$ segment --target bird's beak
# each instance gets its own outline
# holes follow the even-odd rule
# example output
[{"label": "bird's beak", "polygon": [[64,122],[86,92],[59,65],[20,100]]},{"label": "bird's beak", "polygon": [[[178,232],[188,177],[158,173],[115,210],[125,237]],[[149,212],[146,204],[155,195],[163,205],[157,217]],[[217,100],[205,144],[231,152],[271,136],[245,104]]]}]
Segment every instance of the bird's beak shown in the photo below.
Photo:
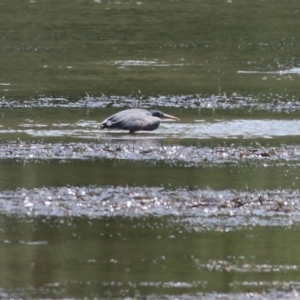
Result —
[{"label": "bird's beak", "polygon": [[175,120],[180,121],[180,119],[174,116],[166,114],[163,114],[163,118],[167,119],[171,119]]}]

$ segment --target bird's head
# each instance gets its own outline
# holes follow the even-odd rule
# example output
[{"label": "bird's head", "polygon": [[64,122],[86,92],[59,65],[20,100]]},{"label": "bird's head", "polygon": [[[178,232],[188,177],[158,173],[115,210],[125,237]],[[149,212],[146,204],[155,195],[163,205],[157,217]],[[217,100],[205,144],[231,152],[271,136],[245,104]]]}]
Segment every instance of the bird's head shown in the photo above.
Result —
[{"label": "bird's head", "polygon": [[152,115],[152,116],[157,117],[163,119],[171,119],[179,121],[179,119],[177,117],[163,113],[163,112],[156,110],[152,110],[150,111]]}]

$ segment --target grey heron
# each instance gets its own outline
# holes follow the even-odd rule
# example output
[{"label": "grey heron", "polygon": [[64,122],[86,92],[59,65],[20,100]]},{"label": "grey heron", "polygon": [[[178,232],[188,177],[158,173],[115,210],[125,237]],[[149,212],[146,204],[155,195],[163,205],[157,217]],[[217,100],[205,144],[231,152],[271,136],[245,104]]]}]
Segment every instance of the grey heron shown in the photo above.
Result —
[{"label": "grey heron", "polygon": [[144,109],[136,108],[134,109],[127,109],[119,112],[111,116],[104,120],[101,124],[101,128],[114,128],[127,130],[131,133],[138,131],[148,131],[155,130],[160,125],[161,119],[168,119],[179,120],[177,117],[166,114],[157,110],[148,110]]}]

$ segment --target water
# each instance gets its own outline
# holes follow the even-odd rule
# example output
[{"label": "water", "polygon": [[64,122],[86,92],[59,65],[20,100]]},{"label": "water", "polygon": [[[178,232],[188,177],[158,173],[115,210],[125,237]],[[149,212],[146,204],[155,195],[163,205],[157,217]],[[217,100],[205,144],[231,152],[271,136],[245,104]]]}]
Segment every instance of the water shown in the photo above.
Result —
[{"label": "water", "polygon": [[[193,297],[225,292],[229,294],[242,293],[258,293],[279,287],[286,291],[291,291],[299,287],[299,281],[294,277],[299,271],[299,247],[295,240],[296,229],[257,227],[230,232],[197,232],[191,228],[180,225],[171,218],[158,218],[152,217],[123,219],[107,218],[103,219],[73,218],[69,219],[51,218],[29,218],[3,217],[1,221],[3,230],[1,235],[4,243],[1,249],[2,257],[6,257],[6,261],[1,264],[1,285],[6,292],[15,297],[34,298],[44,297],[45,293],[52,298],[83,298],[87,295],[94,297],[105,298],[142,297],[146,295],[159,298],[165,295],[188,298],[187,293]],[[12,265],[18,269],[18,278],[12,271]],[[286,244],[291,245],[286,256]],[[22,256],[15,255],[22,251]],[[2,293],[3,297],[8,294]]]},{"label": "water", "polygon": [[[0,252],[2,258],[0,272],[0,298],[66,299],[295,299],[299,297],[299,164],[300,156],[299,129],[299,8],[298,2],[266,1],[160,1],[110,1],[104,0],[49,2],[33,0],[23,2],[3,0],[1,4],[0,58],[2,71],[0,77]],[[180,122],[163,122],[156,131],[131,134],[120,130],[100,130],[100,123],[107,117],[123,109],[131,107],[155,108],[180,118]]]},{"label": "water", "polygon": [[86,142],[92,141],[99,142],[116,139],[129,141],[136,140],[163,140],[168,139],[178,143],[185,139],[189,139],[191,144],[196,144],[202,140],[213,139],[222,140],[227,139],[231,140],[240,139],[271,139],[285,137],[297,137],[298,135],[300,124],[297,118],[298,112],[286,113],[268,112],[260,110],[254,111],[250,111],[247,109],[226,112],[222,109],[191,109],[159,108],[169,114],[176,114],[180,116],[180,122],[168,121],[163,121],[157,131],[149,132],[141,132],[133,135],[125,134],[129,132],[116,129],[110,130],[100,130],[100,123],[107,117],[119,111],[120,108],[109,109],[97,108],[92,109],[80,108],[64,109],[60,107],[56,108],[35,108],[19,108],[15,110],[8,108],[2,109],[0,133],[0,139],[13,139],[17,140],[21,135],[24,140],[46,140],[59,141],[63,138],[71,140],[80,140]]},{"label": "water", "polygon": [[[11,98],[21,98],[25,100],[46,94],[51,97],[64,95],[70,99],[81,97],[87,93],[91,95],[137,95],[139,90],[144,95],[174,95],[200,93],[211,95],[224,91],[229,95],[236,93],[245,95],[254,94],[280,93],[298,95],[297,74],[286,74],[282,77],[279,72],[295,68],[299,62],[297,42],[298,24],[298,4],[292,1],[287,5],[279,1],[254,1],[242,3],[238,1],[168,1],[163,3],[159,0],[153,1],[67,1],[62,4],[58,1],[53,2],[27,1],[21,4],[5,0],[2,4],[1,17],[3,24],[2,38],[0,43],[2,51],[1,59],[4,70],[1,80],[2,95]],[[239,71],[259,71],[263,74],[238,74]]]}]

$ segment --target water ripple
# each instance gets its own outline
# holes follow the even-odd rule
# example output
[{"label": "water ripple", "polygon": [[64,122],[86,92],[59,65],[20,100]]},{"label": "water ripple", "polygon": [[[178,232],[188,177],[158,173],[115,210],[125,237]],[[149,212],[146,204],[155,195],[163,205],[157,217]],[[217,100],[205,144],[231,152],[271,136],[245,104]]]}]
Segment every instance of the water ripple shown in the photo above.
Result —
[{"label": "water ripple", "polygon": [[211,230],[229,230],[235,228],[259,225],[264,226],[290,226],[300,221],[300,196],[299,191],[287,190],[246,191],[225,190],[221,191],[207,190],[189,190],[185,189],[169,190],[157,187],[124,187],[120,186],[114,187],[110,186],[98,187],[92,186],[82,187],[67,186],[55,188],[43,188],[8,190],[0,191],[0,212],[4,214],[11,214],[33,216],[61,216],[98,218],[115,216],[136,217],[153,215],[158,216],[174,216],[174,222],[179,222],[188,230],[194,231]]},{"label": "water ripple", "polygon": [[48,97],[42,97],[34,99],[22,100],[8,100],[4,97],[0,98],[0,107],[28,108],[29,107],[43,107],[80,108],[95,108],[116,107],[120,108],[129,107],[137,107],[141,106],[145,108],[152,107],[179,107],[184,108],[233,109],[238,109],[242,108],[271,111],[276,112],[286,112],[299,111],[300,107],[300,100],[295,96],[287,94],[272,94],[274,93],[254,95],[248,94],[247,96],[234,93],[230,95],[225,93],[213,95],[196,94],[188,95],[168,95],[146,96],[141,94],[126,96],[120,96],[116,95],[110,96],[105,95],[97,96],[87,95],[86,97],[75,100],[59,97],[54,98]]},{"label": "water ripple", "polygon": [[73,160],[108,159],[114,159],[138,161],[162,161],[165,163],[194,166],[203,165],[209,165],[232,162],[241,162],[247,160],[267,162],[268,161],[277,162],[280,164],[284,161],[300,161],[300,145],[293,146],[265,147],[260,146],[254,147],[235,146],[227,147],[216,147],[214,148],[206,147],[175,145],[164,145],[154,140],[133,141],[124,143],[120,142],[112,143],[43,143],[13,142],[0,144],[0,159],[14,159],[30,161],[38,161],[54,159],[57,160]]}]

